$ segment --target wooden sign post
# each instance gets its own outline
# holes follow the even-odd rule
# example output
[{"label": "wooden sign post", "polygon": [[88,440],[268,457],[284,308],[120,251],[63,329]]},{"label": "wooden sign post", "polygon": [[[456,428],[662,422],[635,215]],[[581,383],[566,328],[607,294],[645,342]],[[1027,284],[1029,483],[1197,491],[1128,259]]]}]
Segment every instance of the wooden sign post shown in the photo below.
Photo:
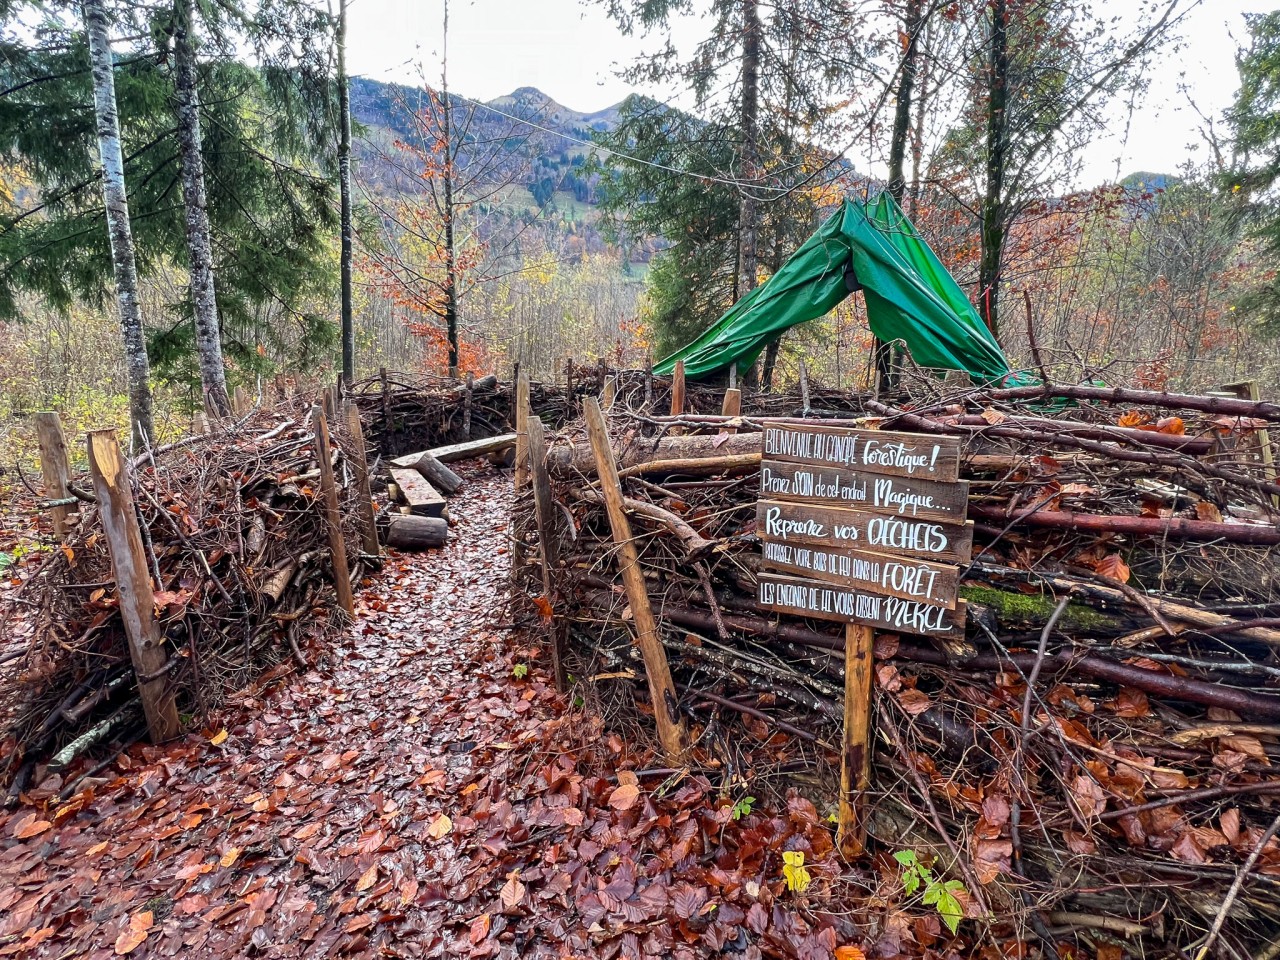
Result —
[{"label": "wooden sign post", "polygon": [[845,857],[858,857],[865,848],[866,826],[861,800],[870,783],[872,670],[875,629],[931,636],[964,638],[965,606],[957,598],[960,564],[970,560],[973,531],[967,520],[968,484],[959,480],[959,440],[884,431],[847,429],[815,425],[776,425],[765,429],[756,527],[762,542],[764,570],[758,577],[759,604],[785,614],[845,622],[845,694],[840,803],[837,842]]}]

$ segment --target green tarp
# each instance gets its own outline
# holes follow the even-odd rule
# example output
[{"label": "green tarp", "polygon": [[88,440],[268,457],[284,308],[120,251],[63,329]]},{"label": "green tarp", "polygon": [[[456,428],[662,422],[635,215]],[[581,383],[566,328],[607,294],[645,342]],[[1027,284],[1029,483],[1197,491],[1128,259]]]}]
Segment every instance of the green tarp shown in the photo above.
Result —
[{"label": "green tarp", "polygon": [[694,380],[725,370],[734,362],[744,372],[768,344],[792,326],[823,317],[850,294],[854,278],[864,292],[871,331],[882,341],[902,340],[915,363],[924,367],[965,371],[982,383],[998,380],[1010,373],[1005,357],[966,296],[891,197],[886,192],[867,204],[849,200],[766,282],[738,302],[699,338],[657,364],[656,372],[670,375],[677,360],[684,360],[686,376]]}]

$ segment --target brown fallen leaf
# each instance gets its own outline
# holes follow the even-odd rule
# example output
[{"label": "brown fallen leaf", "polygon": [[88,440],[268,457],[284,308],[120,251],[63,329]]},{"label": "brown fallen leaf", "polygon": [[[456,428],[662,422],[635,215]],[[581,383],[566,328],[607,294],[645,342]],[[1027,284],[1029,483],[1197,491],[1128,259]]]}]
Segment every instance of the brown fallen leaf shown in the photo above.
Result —
[{"label": "brown fallen leaf", "polygon": [[152,911],[141,911],[130,918],[128,926],[117,938],[114,945],[114,951],[116,955],[126,955],[138,947],[146,938],[153,925],[154,919]]},{"label": "brown fallen leaf", "polygon": [[47,820],[39,819],[37,814],[29,814],[15,825],[13,835],[15,839],[23,840],[37,836],[52,828],[53,824]]},{"label": "brown fallen leaf", "polygon": [[512,871],[508,877],[500,892],[500,897],[504,908],[509,911],[514,910],[521,904],[526,892],[526,887],[518,878],[518,871]]},{"label": "brown fallen leaf", "polygon": [[356,887],[356,892],[362,892],[372,887],[377,880],[378,876],[378,867],[376,863],[367,869],[361,876],[357,882]]},{"label": "brown fallen leaf", "polygon": [[453,824],[451,819],[446,814],[441,814],[433,820],[428,829],[429,836],[433,839],[440,839],[447,835],[451,832]]},{"label": "brown fallen leaf", "polygon": [[640,792],[638,787],[634,784],[622,784],[613,790],[608,799],[608,805],[615,810],[622,811],[628,810],[635,805],[639,798]]}]

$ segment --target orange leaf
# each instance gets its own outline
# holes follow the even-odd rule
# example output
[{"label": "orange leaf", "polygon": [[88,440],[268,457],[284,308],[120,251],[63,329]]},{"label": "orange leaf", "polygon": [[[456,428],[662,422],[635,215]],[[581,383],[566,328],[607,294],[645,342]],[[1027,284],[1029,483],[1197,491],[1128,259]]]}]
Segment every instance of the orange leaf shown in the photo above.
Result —
[{"label": "orange leaf", "polygon": [[1217,506],[1212,503],[1202,500],[1195,503],[1195,511],[1198,519],[1210,522],[1222,522],[1223,518],[1221,513]]},{"label": "orange leaf", "polygon": [[553,617],[553,607],[549,600],[543,596],[537,596],[532,598],[534,604],[537,608],[541,619],[545,621],[550,621]]},{"label": "orange leaf", "polygon": [[635,805],[639,798],[640,792],[637,785],[624,783],[611,792],[608,802],[609,806],[619,811],[626,811]]},{"label": "orange leaf", "polygon": [[1106,578],[1125,584],[1130,578],[1130,569],[1118,554],[1110,554],[1099,561],[1095,569],[1098,574]]},{"label": "orange leaf", "polygon": [[1128,411],[1121,415],[1117,421],[1118,425],[1122,427],[1136,427],[1144,424],[1148,422],[1146,416],[1137,411]]},{"label": "orange leaf", "polygon": [[62,544],[61,549],[69,564],[74,564],[75,555],[74,550],[70,547]]},{"label": "orange leaf", "polygon": [[1184,421],[1179,417],[1173,416],[1160,419],[1156,425],[1158,431],[1162,433],[1177,435],[1185,435],[1185,426]]},{"label": "orange leaf", "polygon": [[440,839],[447,835],[452,829],[452,821],[446,814],[440,814],[431,824],[428,830],[429,836],[433,839]]},{"label": "orange leaf", "polygon": [[372,887],[377,880],[378,874],[378,867],[376,863],[361,875],[356,885],[356,892],[362,892]]},{"label": "orange leaf", "polygon": [[518,878],[518,871],[512,871],[508,876],[507,881],[502,888],[500,893],[501,901],[506,910],[514,910],[522,901],[526,892],[526,887]]},{"label": "orange leaf", "polygon": [[125,955],[131,952],[144,941],[153,925],[154,919],[151,911],[141,911],[130,918],[129,925],[117,938],[114,945],[114,952],[118,955]]},{"label": "orange leaf", "polygon": [[18,822],[13,834],[14,838],[21,840],[31,838],[39,835],[52,828],[53,824],[48,820],[37,819],[37,814],[30,814]]},{"label": "orange leaf", "polygon": [[846,945],[835,948],[835,960],[866,960],[866,956],[864,952],[860,947],[853,945]]},{"label": "orange leaf", "polygon": [[479,944],[488,937],[490,926],[490,915],[487,913],[476,918],[471,922],[469,932],[470,943],[474,946]]},{"label": "orange leaf", "polygon": [[241,852],[241,848],[237,847],[230,847],[222,856],[219,862],[222,867],[226,868],[232,866],[238,858]]}]

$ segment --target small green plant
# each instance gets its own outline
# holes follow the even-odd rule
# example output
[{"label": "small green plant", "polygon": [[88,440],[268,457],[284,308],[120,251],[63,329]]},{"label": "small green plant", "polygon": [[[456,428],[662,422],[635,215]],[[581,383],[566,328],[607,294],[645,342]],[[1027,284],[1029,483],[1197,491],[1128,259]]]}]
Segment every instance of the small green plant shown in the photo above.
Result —
[{"label": "small green plant", "polygon": [[0,552],[0,571],[3,571],[14,563],[14,557],[9,554],[4,552]]},{"label": "small green plant", "polygon": [[753,809],[753,805],[757,800],[752,796],[746,796],[736,802],[733,807],[731,816],[734,821],[738,821],[743,817],[750,815]]},{"label": "small green plant", "polygon": [[915,851],[906,850],[894,853],[894,858],[903,868],[901,877],[906,895],[912,896],[923,887],[922,903],[927,906],[933,906],[950,931],[954,934],[963,916],[963,909],[955,894],[965,890],[964,884],[958,880],[942,881],[935,878],[930,868],[921,863]]},{"label": "small green plant", "polygon": [[513,669],[513,676],[517,679],[524,679],[528,674],[528,668],[526,664],[521,663],[515,665]]}]

